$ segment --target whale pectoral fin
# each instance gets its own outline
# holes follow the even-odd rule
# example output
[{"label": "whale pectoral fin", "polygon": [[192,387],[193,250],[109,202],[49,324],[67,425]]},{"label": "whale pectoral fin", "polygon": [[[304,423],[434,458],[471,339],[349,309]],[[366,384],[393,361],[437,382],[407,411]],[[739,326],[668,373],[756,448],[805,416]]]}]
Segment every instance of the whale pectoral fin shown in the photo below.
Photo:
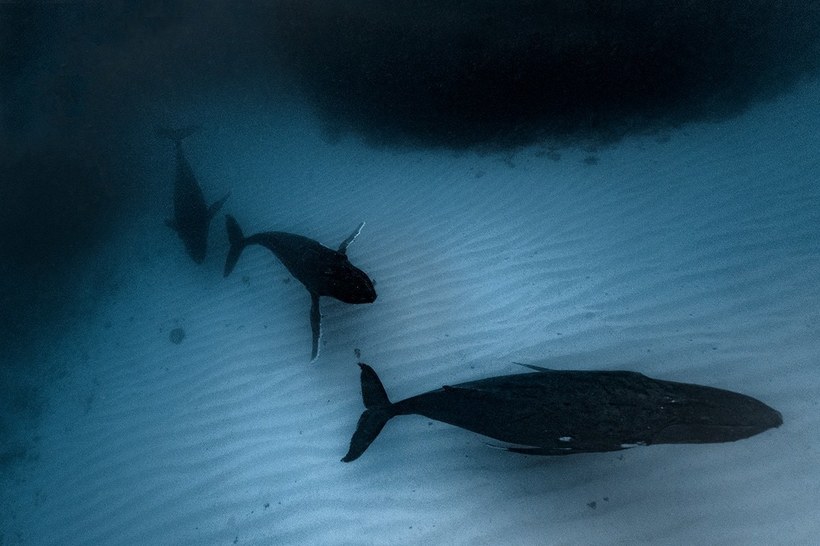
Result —
[{"label": "whale pectoral fin", "polygon": [[500,445],[488,443],[484,443],[489,447],[506,451],[511,452],[528,455],[547,456],[555,456],[566,455],[579,452],[570,447],[562,448],[551,448],[531,446],[521,445]]},{"label": "whale pectoral fin", "polygon": [[314,362],[318,358],[320,350],[321,330],[321,323],[320,298],[319,294],[311,293],[311,307],[310,316],[312,332],[312,347],[311,362]]},{"label": "whale pectoral fin", "polygon": [[[532,446],[522,445],[501,445],[485,442],[485,445],[493,449],[495,449],[513,452],[522,453],[530,453],[534,451],[536,452],[545,450],[544,448]],[[538,454],[537,452],[532,454]]]},{"label": "whale pectoral fin", "polygon": [[165,223],[167,227],[168,227],[174,231],[177,232],[179,231],[178,225],[174,219],[166,219]]},{"label": "whale pectoral fin", "polygon": [[219,212],[219,211],[230,196],[230,192],[229,192],[219,200],[214,203],[209,207],[208,211],[209,219],[213,218],[215,214]]},{"label": "whale pectoral fin", "polygon": [[572,454],[578,452],[569,447],[565,448],[552,448],[530,447],[506,446],[497,446],[507,451],[526,455],[549,456],[556,456]]},{"label": "whale pectoral fin", "polygon": [[551,447],[520,446],[516,445],[504,446],[487,443],[488,446],[510,452],[527,455],[548,456],[559,456],[583,453],[597,453],[617,451],[631,448],[640,445],[646,445],[641,443],[635,444],[621,444],[613,443],[587,444],[579,446]]},{"label": "whale pectoral fin", "polygon": [[342,242],[338,250],[340,253],[345,254],[349,245],[357,238],[365,224],[365,222],[362,222],[355,231]]}]

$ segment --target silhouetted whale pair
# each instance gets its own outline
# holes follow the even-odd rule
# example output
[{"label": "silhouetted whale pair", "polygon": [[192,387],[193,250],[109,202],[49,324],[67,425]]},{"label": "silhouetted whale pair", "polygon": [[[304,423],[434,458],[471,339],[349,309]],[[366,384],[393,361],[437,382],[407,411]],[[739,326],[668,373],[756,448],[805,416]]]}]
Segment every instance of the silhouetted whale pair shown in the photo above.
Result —
[{"label": "silhouetted whale pair", "polygon": [[[334,251],[313,240],[303,236],[284,232],[262,232],[245,238],[239,225],[232,216],[226,215],[226,225],[230,246],[224,269],[225,278],[230,274],[244,248],[256,244],[266,247],[276,255],[294,277],[302,283],[311,295],[310,319],[312,331],[311,363],[320,353],[321,325],[320,296],[327,296],[352,304],[372,303],[377,296],[372,282],[365,273],[351,264],[346,255],[348,247],[361,232],[364,222]],[[157,135],[174,141],[176,151],[177,167],[174,188],[174,218],[166,222],[168,226],[175,230],[184,243],[188,253],[197,264],[205,260],[210,221],[220,209],[230,194],[208,207],[204,199],[202,191],[182,150],[182,140],[198,131],[199,127],[189,126],[177,129],[156,128]]]}]

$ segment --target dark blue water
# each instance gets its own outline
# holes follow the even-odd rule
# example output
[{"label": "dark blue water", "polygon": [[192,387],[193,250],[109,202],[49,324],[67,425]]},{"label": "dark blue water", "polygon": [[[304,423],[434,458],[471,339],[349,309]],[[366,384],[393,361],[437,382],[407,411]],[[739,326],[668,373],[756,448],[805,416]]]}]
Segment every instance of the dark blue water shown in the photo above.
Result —
[{"label": "dark blue water", "polygon": [[[359,410],[353,349],[376,358],[405,395],[499,371],[508,361],[558,358],[569,367],[626,367],[753,393],[785,411],[789,451],[784,467],[796,471],[818,448],[807,434],[816,379],[818,224],[816,78],[820,22],[818,2],[785,5],[749,0],[738,3],[690,2],[679,8],[648,1],[619,4],[404,2],[382,8],[369,3],[275,2],[265,5],[147,2],[125,5],[0,5],[0,429],[0,473],[4,486],[0,543],[83,542],[81,530],[105,543],[140,540],[193,543],[253,536],[290,542],[330,540],[333,519],[345,521],[337,538],[355,536],[356,518],[307,500],[319,531],[312,536],[294,508],[281,514],[282,526],[238,519],[214,532],[225,505],[200,501],[160,511],[146,498],[178,499],[192,493],[146,463],[149,455],[132,447],[166,437],[151,426],[169,415],[218,430],[215,441],[194,424],[160,446],[209,478],[189,481],[203,498],[228,491],[209,477],[219,463],[193,454],[191,446],[255,455],[224,483],[265,480],[254,472],[273,449],[229,443],[234,424],[274,422],[273,431],[252,426],[241,438],[274,438],[292,451],[303,433],[317,442],[308,466],[283,466],[296,475],[322,474],[325,459],[335,465]],[[325,332],[327,367],[315,369],[291,392],[296,410],[277,397],[280,382],[259,387],[281,412],[271,419],[250,386],[278,368],[292,381],[310,342],[306,294],[265,254],[248,255],[246,269],[223,282],[220,271],[227,246],[220,214],[213,222],[207,261],[195,265],[163,222],[172,213],[173,147],[154,135],[156,125],[176,127],[193,122],[203,127],[184,147],[209,204],[230,191],[226,208],[246,225],[304,233],[334,248],[361,220],[369,222],[350,254],[373,274],[381,298],[371,311],[328,304]],[[418,512],[439,526],[413,535],[405,518],[381,509],[379,473],[397,476],[421,454],[390,461],[386,455],[403,449],[399,430],[373,446],[377,478],[355,475],[368,488],[360,507],[386,523],[372,527],[365,541],[442,539],[505,500],[518,509],[538,503],[537,518],[510,515],[474,528],[499,540],[516,524],[524,541],[542,536],[540,516],[562,520],[560,540],[606,542],[605,526],[617,521],[615,541],[707,537],[720,520],[690,508],[684,515],[656,511],[657,525],[642,525],[637,514],[656,504],[622,481],[581,482],[585,472],[608,477],[606,461],[581,469],[559,465],[570,476],[558,485],[588,516],[606,505],[603,483],[629,500],[583,533],[578,514],[544,507],[561,500],[529,489],[529,462],[501,473],[507,484],[448,515],[435,500],[466,493],[430,468],[410,471],[415,486],[399,492],[401,512]],[[737,452],[716,467],[735,470],[725,492],[683,480],[666,493],[681,502],[703,502],[716,515],[734,494],[770,495],[766,503],[730,504],[737,519],[724,539],[777,535],[783,528],[753,523],[767,510],[795,523],[814,473],[780,487],[784,472],[771,457],[744,476],[735,463],[755,456]],[[103,506],[139,481],[147,491],[129,498],[141,518],[115,520]],[[311,389],[341,403],[320,412],[331,424],[316,427],[306,415]],[[244,489],[228,505],[277,502],[269,490],[290,488],[283,476],[266,474],[272,488],[255,498]],[[499,459],[480,457],[480,473],[457,474],[460,479],[494,482]],[[87,506],[48,488],[50,474],[61,488],[90,492]],[[349,484],[333,470],[330,496],[343,505]],[[453,436],[432,442],[427,456],[447,456]],[[681,473],[708,462],[696,456],[676,467]],[[99,441],[110,442],[99,458],[83,459]],[[226,406],[209,405],[226,382]],[[250,417],[236,409],[237,399],[259,410]],[[99,489],[83,468],[104,472]],[[458,452],[472,453],[465,437],[457,436]],[[187,527],[193,520],[207,522],[201,535]],[[169,337],[179,327],[186,333],[178,347]],[[440,484],[430,496],[417,493],[432,481]],[[811,529],[796,528],[794,540],[809,536]],[[275,282],[282,292],[254,291]],[[653,487],[666,483],[655,466]],[[743,480],[766,486],[730,488]],[[301,423],[295,441],[288,422]]]}]

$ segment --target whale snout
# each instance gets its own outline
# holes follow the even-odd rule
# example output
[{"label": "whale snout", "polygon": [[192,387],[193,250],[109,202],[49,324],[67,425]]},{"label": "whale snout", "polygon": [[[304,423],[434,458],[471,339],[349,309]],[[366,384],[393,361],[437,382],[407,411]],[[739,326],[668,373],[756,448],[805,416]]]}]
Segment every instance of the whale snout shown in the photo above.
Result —
[{"label": "whale snout", "polygon": [[195,263],[202,264],[205,260],[207,252],[207,243],[204,241],[195,241],[190,244],[186,245],[189,255]]},{"label": "whale snout", "polygon": [[369,278],[366,278],[356,284],[355,290],[352,291],[351,296],[351,300],[346,303],[365,304],[374,302],[377,298],[377,294],[373,285]]},{"label": "whale snout", "polygon": [[371,285],[365,296],[363,303],[370,303],[374,302],[377,298],[377,294],[373,286]]},{"label": "whale snout", "polygon": [[352,274],[348,274],[343,283],[335,283],[334,292],[332,296],[346,303],[355,304],[365,304],[374,302],[377,297],[373,282],[365,273],[357,269]]},{"label": "whale snout", "polygon": [[207,239],[200,236],[191,236],[188,234],[182,234],[184,244],[187,252],[191,259],[197,264],[202,264],[205,260],[207,253]]}]

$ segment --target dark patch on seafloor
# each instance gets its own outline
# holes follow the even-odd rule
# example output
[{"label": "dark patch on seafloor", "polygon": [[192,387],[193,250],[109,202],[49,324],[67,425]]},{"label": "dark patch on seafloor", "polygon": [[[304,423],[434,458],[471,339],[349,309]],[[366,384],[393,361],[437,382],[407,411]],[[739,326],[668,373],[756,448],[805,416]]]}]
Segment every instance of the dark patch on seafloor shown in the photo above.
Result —
[{"label": "dark patch on seafloor", "polygon": [[180,344],[184,339],[186,335],[183,328],[178,327],[171,330],[169,335],[169,339],[172,343],[176,344]]}]

